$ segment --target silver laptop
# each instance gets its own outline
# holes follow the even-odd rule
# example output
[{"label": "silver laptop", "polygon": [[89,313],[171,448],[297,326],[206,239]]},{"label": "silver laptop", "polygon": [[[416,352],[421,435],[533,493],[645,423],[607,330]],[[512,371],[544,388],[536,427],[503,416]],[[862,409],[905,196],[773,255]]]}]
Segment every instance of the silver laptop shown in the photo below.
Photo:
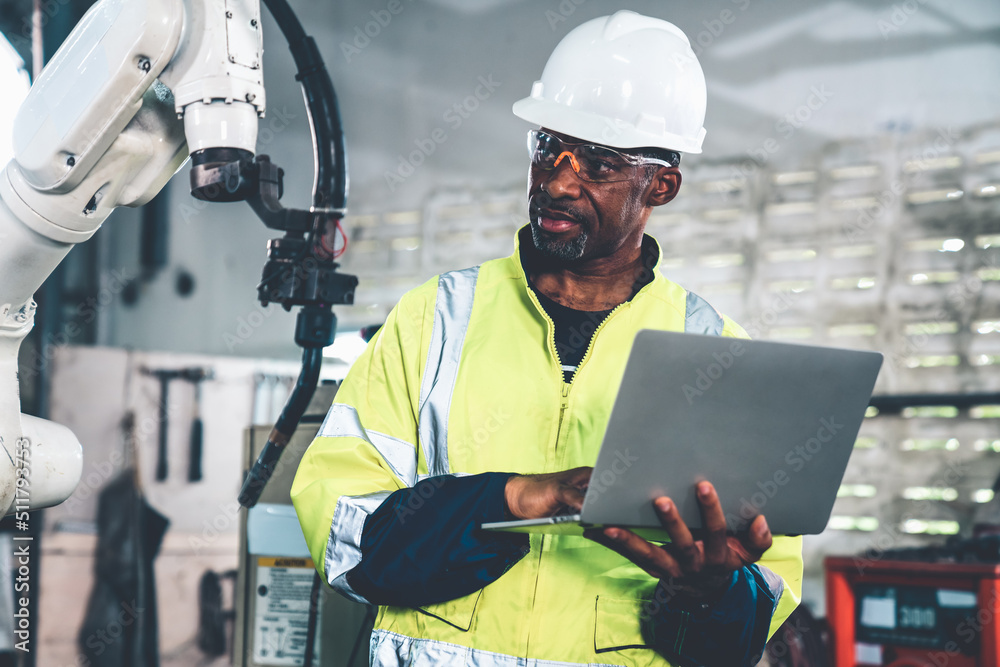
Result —
[{"label": "silver laptop", "polygon": [[586,528],[624,525],[648,539],[667,540],[650,501],[665,494],[675,502],[688,526],[700,529],[702,521],[694,485],[704,479],[714,483],[731,531],[744,530],[758,514],[764,514],[773,535],[818,534],[825,529],[883,359],[882,353],[649,330],[637,333],[580,514],[482,524],[485,530],[579,534]]}]

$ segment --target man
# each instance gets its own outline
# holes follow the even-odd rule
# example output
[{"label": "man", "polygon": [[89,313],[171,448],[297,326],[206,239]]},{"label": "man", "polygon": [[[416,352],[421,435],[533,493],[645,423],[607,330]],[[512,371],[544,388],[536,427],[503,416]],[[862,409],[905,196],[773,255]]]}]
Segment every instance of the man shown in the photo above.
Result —
[{"label": "man", "polygon": [[654,545],[623,529],[610,528],[583,536],[491,533],[477,529],[483,522],[547,516],[579,509],[634,336],[642,327],[744,337],[743,329],[658,272],[659,246],[643,233],[649,213],[677,196],[681,181],[678,151],[701,152],[706,94],[703,75],[685,36],[671,23],[622,11],[575,28],[556,48],[530,97],[515,104],[515,114],[541,127],[529,133],[529,225],[519,231],[514,256],[442,275],[405,295],[346,379],[292,486],[292,497],[318,570],[330,585],[352,599],[380,605],[370,648],[374,665],[752,665],[768,636],[796,606],[801,586],[800,538],[772,537],[762,516],[745,533],[730,536],[714,488],[705,481],[697,489],[706,531],[694,537],[668,498],[656,498],[655,509],[672,538],[670,545]]}]

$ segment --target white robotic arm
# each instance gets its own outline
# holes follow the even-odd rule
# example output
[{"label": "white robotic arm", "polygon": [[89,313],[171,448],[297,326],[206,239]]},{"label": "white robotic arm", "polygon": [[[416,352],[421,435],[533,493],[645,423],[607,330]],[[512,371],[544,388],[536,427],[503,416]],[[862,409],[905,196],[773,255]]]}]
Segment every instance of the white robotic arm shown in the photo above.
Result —
[{"label": "white robotic arm", "polygon": [[20,414],[17,378],[17,357],[20,344],[33,325],[35,305],[31,297],[74,245],[90,238],[115,207],[144,205],[165,185],[191,153],[197,165],[223,164],[254,157],[258,118],[265,113],[259,0],[101,0],[88,11],[34,84],[14,123],[14,156],[0,177],[0,447],[0,508],[11,512],[18,475],[14,459],[22,458],[30,468],[27,504],[19,498],[16,509],[36,509],[60,503],[73,492],[82,472],[80,444],[66,428]]}]

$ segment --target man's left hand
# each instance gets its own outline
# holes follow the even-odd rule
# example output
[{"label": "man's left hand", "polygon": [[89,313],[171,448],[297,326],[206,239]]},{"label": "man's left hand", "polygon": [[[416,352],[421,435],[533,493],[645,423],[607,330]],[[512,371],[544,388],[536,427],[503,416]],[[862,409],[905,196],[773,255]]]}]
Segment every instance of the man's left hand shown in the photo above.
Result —
[{"label": "man's left hand", "polygon": [[663,545],[655,545],[624,528],[611,527],[600,530],[586,531],[585,536],[617,552],[640,567],[653,577],[663,580],[672,579],[691,595],[709,598],[724,594],[734,571],[757,561],[772,544],[772,536],[763,515],[756,517],[747,530],[736,535],[727,534],[725,517],[714,487],[708,481],[697,484],[696,493],[700,506],[704,527],[697,541],[680,516],[675,504],[666,496],[653,500],[654,508],[664,528],[671,538],[671,542]]}]

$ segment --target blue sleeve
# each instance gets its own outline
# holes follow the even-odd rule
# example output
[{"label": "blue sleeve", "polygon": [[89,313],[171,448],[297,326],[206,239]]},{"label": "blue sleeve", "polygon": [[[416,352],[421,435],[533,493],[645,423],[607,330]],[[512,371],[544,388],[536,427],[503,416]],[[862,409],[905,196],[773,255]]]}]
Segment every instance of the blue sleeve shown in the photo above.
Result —
[{"label": "blue sleeve", "polygon": [[528,552],[529,536],[522,534],[483,531],[478,528],[484,522],[504,521],[506,517],[504,490],[511,473],[486,473],[472,476],[441,476],[425,479],[411,488],[401,489],[391,494],[366,520],[361,539],[362,561],[348,573],[348,581],[356,591],[374,604],[416,607],[455,599],[475,592],[496,580]]},{"label": "blue sleeve", "polygon": [[750,565],[734,572],[730,586],[726,593],[714,604],[704,604],[680,594],[672,594],[662,582],[657,586],[656,599],[660,601],[653,616],[655,642],[658,650],[680,665],[729,666],[751,667],[759,661],[767,640],[768,631],[777,599],[757,565]]}]

